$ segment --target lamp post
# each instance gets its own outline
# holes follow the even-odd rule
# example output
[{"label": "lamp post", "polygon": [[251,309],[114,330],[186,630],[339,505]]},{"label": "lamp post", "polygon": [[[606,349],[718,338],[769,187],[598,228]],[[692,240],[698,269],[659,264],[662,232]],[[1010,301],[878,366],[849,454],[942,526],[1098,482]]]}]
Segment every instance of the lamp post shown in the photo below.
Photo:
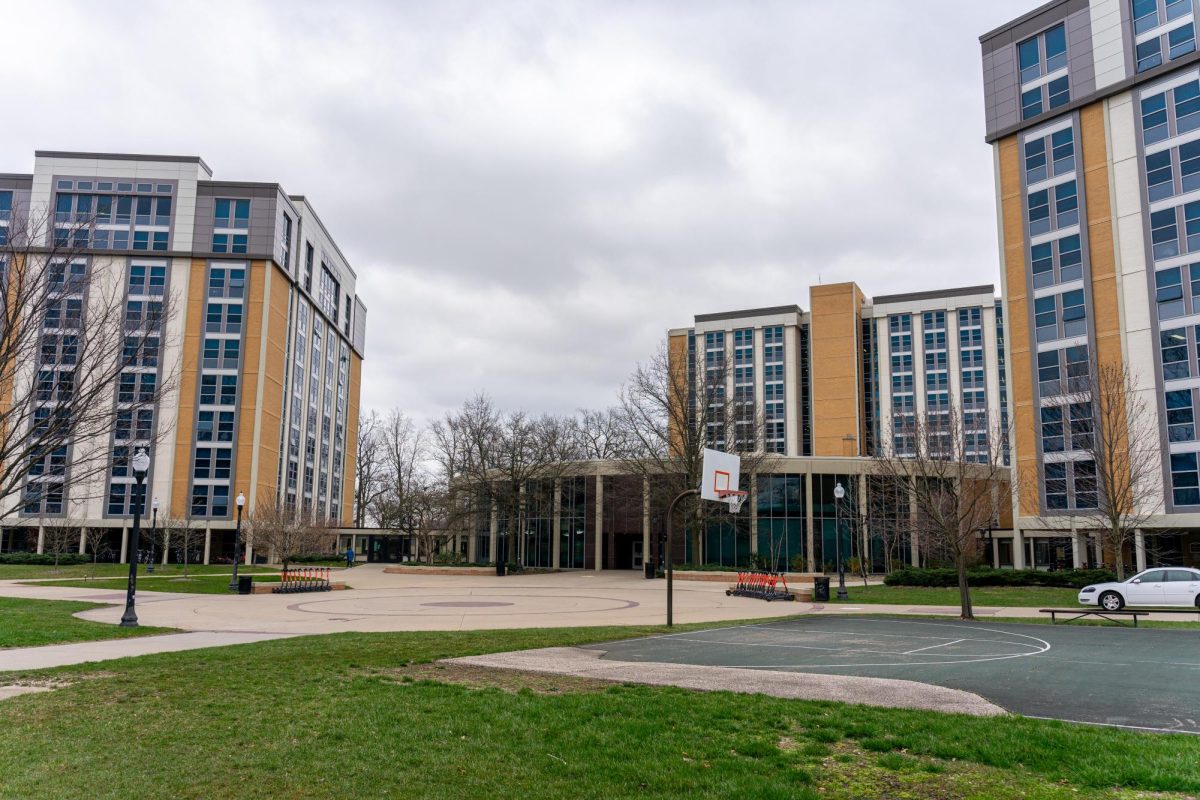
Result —
[{"label": "lamp post", "polygon": [[147,569],[147,573],[154,573],[155,569],[155,547],[157,535],[157,513],[159,506],[159,500],[155,496],[152,501],[152,530],[150,548],[150,554]]},{"label": "lamp post", "polygon": [[834,489],[835,501],[835,526],[836,530],[835,541],[835,550],[839,583],[836,597],[839,601],[848,599],[845,584],[845,579],[842,555],[841,538],[841,509],[842,501],[845,496],[845,489],[841,483],[837,482]]},{"label": "lamp post", "polygon": [[129,573],[127,587],[126,607],[120,622],[120,627],[138,627],[138,621],[135,610],[135,603],[137,568],[137,558],[140,530],[140,519],[143,502],[143,484],[150,465],[150,458],[144,448],[139,448],[131,460],[137,487],[134,502],[134,516],[132,534],[129,550]]},{"label": "lamp post", "polygon": [[689,489],[681,492],[673,498],[667,509],[665,521],[666,529],[666,551],[665,556],[667,588],[667,627],[673,627],[673,569],[672,546],[672,518],[674,510],[677,504],[686,497],[700,494],[698,489]]},{"label": "lamp post", "polygon": [[235,536],[233,556],[233,569],[231,579],[229,586],[229,590],[235,592],[238,590],[238,570],[240,546],[240,530],[243,508],[245,504],[245,498],[244,494],[239,492],[236,498],[236,505],[237,509],[236,516]]}]

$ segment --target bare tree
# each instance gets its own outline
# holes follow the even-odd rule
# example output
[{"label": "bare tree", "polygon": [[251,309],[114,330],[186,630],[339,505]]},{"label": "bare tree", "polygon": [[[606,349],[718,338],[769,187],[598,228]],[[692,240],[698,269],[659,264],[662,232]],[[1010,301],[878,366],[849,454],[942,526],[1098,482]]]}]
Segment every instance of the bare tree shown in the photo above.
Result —
[{"label": "bare tree", "polygon": [[1051,459],[1019,469],[1020,494],[1039,498],[1043,511],[1037,518],[1046,529],[1061,530],[1073,522],[1075,530],[1096,536],[1105,563],[1110,561],[1120,581],[1125,578],[1124,549],[1140,528],[1162,509],[1161,489],[1154,484],[1161,482],[1162,468],[1159,430],[1153,403],[1136,390],[1136,376],[1124,363],[1085,361],[1088,373],[1071,375],[1066,382],[1052,386],[1055,403],[1041,407],[1040,432],[1045,453],[1074,453],[1069,459]]},{"label": "bare tree", "polygon": [[360,419],[357,437],[354,508],[355,527],[363,528],[369,515],[379,525],[375,505],[386,490],[386,478],[382,436],[384,423],[373,409],[369,414]]},{"label": "bare tree", "polygon": [[895,428],[901,451],[892,445],[885,446],[872,460],[872,475],[906,488],[915,513],[910,524],[924,547],[937,548],[953,562],[957,572],[962,619],[974,619],[967,572],[978,556],[977,542],[981,531],[993,527],[998,519],[1003,499],[1010,497],[1008,470],[1002,463],[1003,432],[996,427],[964,433],[962,418],[950,408],[940,412],[906,415]]},{"label": "bare tree", "polygon": [[623,457],[628,454],[629,446],[625,436],[626,432],[620,408],[610,408],[603,410],[580,409],[570,423],[577,453],[576,458],[587,460],[609,460]]},{"label": "bare tree", "polygon": [[108,537],[109,529],[103,528],[89,527],[83,529],[83,533],[86,549],[92,556],[91,577],[95,577],[98,570],[98,563],[101,557],[109,555],[112,551],[108,544]]},{"label": "bare tree", "polygon": [[54,557],[54,571],[58,571],[63,556],[78,553],[80,542],[80,528],[73,524],[65,517],[46,517],[39,521],[43,530],[43,552]]},{"label": "bare tree", "polygon": [[[618,417],[621,428],[619,436],[623,452],[622,463],[625,473],[641,476],[650,489],[652,507],[664,509],[682,491],[700,486],[705,447],[741,455],[741,474],[746,477],[768,469],[774,457],[763,450],[764,423],[753,402],[745,400],[736,388],[729,399],[727,381],[731,369],[728,361],[704,365],[702,376],[690,374],[685,356],[673,359],[665,343],[648,362],[638,366],[621,390]],[[699,559],[703,531],[710,519],[728,519],[727,511],[692,500],[680,515],[692,520],[692,552]]]},{"label": "bare tree", "polygon": [[248,521],[248,532],[257,547],[266,549],[271,559],[281,564],[285,572],[290,563],[302,555],[333,553],[336,536],[328,526],[319,522],[314,522],[302,510],[288,507],[285,503],[271,502],[257,507],[254,514]]},{"label": "bare tree", "polygon": [[203,540],[204,529],[194,526],[188,518],[174,516],[169,513],[159,517],[160,531],[164,550],[174,547],[178,548],[179,554],[179,561],[183,567],[183,578],[190,578],[189,569],[191,562],[191,553]]},{"label": "bare tree", "polygon": [[481,393],[466,401],[460,409],[450,413],[432,426],[432,459],[442,469],[439,477],[446,489],[447,529],[453,533],[462,530],[473,515],[495,508],[499,512],[501,525],[497,561],[506,561],[511,555],[523,562],[524,555],[519,548],[515,554],[508,553],[508,535],[522,530],[525,517],[524,492],[532,481],[552,480],[564,474],[568,467],[563,457],[574,452],[563,420],[551,417],[534,417],[520,411],[503,413],[496,409],[488,396]]},{"label": "bare tree", "polygon": [[127,461],[136,447],[150,447],[170,429],[166,419],[144,426],[142,410],[152,409],[174,385],[174,375],[163,374],[159,362],[164,345],[165,323],[171,315],[171,299],[164,286],[156,300],[126,303],[126,276],[105,269],[87,257],[95,219],[14,207],[5,239],[0,244],[0,395],[6,399],[0,413],[0,518],[18,512],[43,515],[60,515],[67,504],[104,491],[103,471]]}]

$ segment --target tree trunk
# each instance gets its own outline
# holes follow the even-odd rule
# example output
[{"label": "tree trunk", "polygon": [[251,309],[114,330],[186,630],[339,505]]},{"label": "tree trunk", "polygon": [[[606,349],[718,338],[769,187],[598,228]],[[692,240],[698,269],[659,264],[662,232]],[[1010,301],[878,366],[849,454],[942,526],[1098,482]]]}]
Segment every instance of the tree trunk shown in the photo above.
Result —
[{"label": "tree trunk", "polygon": [[958,576],[958,584],[960,595],[961,612],[960,617],[964,620],[974,620],[972,603],[968,584],[967,571],[967,561],[965,553],[961,552],[956,554],[956,564]]},{"label": "tree trunk", "polygon": [[1114,569],[1118,581],[1123,581],[1125,576],[1124,571],[1122,547],[1122,539],[1121,532],[1118,526],[1114,524],[1110,532],[1111,540],[1113,544],[1114,558]]}]

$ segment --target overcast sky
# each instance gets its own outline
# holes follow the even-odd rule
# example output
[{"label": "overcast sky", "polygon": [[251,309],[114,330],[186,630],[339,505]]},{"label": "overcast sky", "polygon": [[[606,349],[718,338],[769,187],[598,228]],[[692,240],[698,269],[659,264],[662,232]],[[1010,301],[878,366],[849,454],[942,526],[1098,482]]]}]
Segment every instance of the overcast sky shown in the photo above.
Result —
[{"label": "overcast sky", "polygon": [[807,309],[810,284],[854,280],[869,295],[999,281],[990,147],[984,143],[979,34],[1033,8],[1039,0],[855,0],[610,2],[148,2],[111,4],[0,0],[7,32],[2,172],[29,172],[35,149],[201,155],[219,179],[273,181],[309,198],[358,273],[358,290],[369,309],[363,399],[365,408],[401,408],[421,419],[436,416],[482,389],[504,407],[559,413],[608,405],[626,374],[655,351],[667,328],[688,325],[696,313],[796,303]]}]

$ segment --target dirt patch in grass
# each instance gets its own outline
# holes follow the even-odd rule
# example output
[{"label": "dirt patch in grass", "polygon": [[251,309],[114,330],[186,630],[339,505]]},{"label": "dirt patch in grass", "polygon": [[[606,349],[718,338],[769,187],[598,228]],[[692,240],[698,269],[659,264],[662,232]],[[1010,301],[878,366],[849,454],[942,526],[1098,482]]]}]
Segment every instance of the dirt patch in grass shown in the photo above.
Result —
[{"label": "dirt patch in grass", "polygon": [[498,669],[462,664],[425,663],[408,665],[373,673],[406,683],[427,680],[468,686],[474,688],[497,688],[512,695],[525,689],[540,695],[552,695],[569,693],[600,692],[614,687],[614,682],[595,679]]}]

